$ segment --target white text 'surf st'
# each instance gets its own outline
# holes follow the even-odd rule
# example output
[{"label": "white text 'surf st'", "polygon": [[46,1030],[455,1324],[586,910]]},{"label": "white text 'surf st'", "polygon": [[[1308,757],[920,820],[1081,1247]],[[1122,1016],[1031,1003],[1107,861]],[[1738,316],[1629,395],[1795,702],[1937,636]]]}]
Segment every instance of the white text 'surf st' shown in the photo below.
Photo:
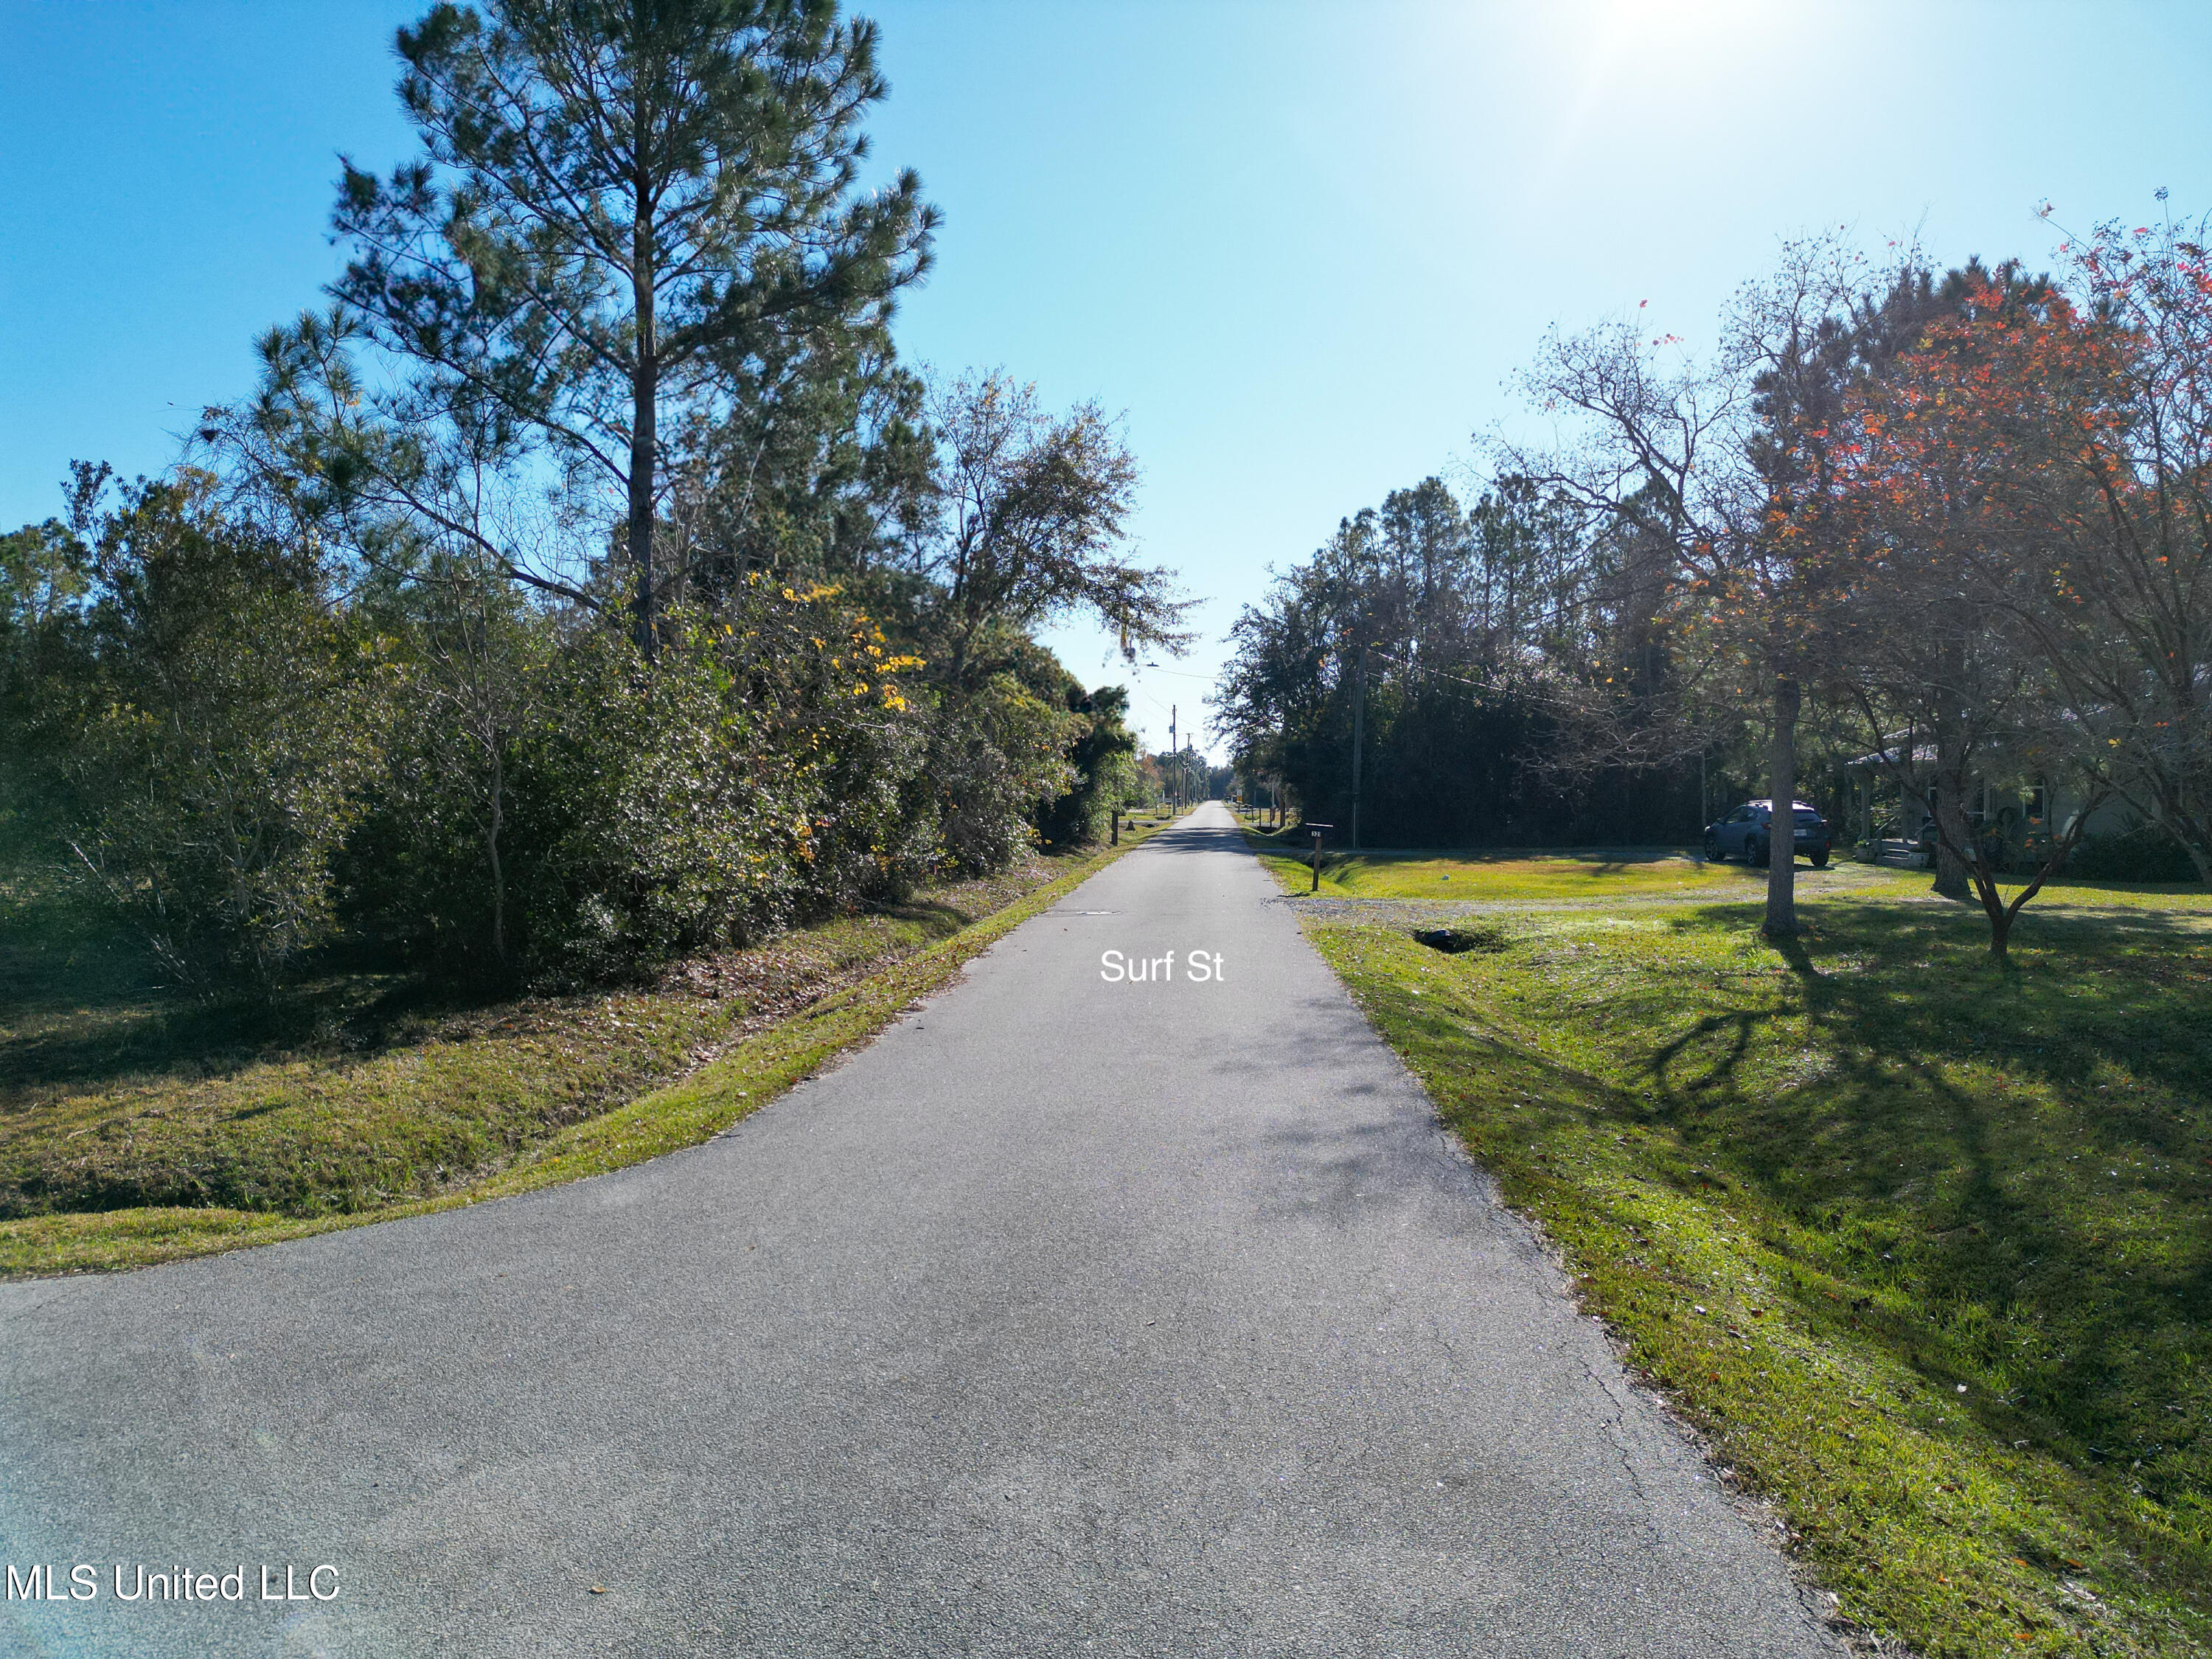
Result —
[{"label": "white text 'surf st'", "polygon": [[[1170,951],[1158,957],[1132,956],[1110,949],[1102,954],[1100,977],[1108,983],[1173,982],[1176,978],[1177,952]],[[1184,981],[1194,983],[1218,983],[1225,977],[1221,953],[1195,949],[1187,953],[1182,964]]]}]

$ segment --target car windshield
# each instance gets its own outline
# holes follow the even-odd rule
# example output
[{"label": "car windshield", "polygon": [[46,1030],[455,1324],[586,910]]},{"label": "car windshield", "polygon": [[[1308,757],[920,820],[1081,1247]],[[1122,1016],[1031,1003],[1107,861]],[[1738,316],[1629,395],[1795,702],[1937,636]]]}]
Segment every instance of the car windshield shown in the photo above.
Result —
[{"label": "car windshield", "polygon": [[1820,821],[1820,814],[1815,809],[1797,808],[1795,815],[1797,821],[1801,823],[1816,823]]}]

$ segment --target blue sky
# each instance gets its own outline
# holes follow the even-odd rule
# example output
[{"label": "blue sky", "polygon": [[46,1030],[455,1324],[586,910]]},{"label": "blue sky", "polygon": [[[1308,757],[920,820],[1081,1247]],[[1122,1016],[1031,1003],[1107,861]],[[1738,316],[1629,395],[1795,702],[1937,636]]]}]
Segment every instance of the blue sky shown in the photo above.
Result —
[{"label": "blue sky", "polygon": [[[875,5],[893,94],[872,123],[882,165],[915,167],[947,216],[935,272],[902,308],[903,351],[943,368],[1003,365],[1060,404],[1091,396],[1125,417],[1147,479],[1137,532],[1146,558],[1179,570],[1205,633],[1188,658],[1136,676],[1135,712],[1150,743],[1164,744],[1168,705],[1196,713],[1236,611],[1352,512],[1434,471],[1456,479],[1480,458],[1474,435],[1512,414],[1505,380],[1553,320],[1575,326],[1649,301],[1652,325],[1700,340],[1731,290],[1770,264],[1783,237],[1847,225],[1873,246],[1916,233],[1937,258],[2046,257],[2057,237],[2033,212],[2047,198],[2067,225],[2149,216],[2160,185],[2191,216],[2212,206],[2212,7],[2201,4],[1754,4],[1747,0],[1547,0],[1546,4],[903,3]],[[381,168],[412,148],[393,100],[390,33],[422,6],[345,0],[0,3],[0,524],[48,516],[72,457],[158,471],[199,406],[247,390],[254,334],[313,302],[337,264],[324,233],[339,150]],[[1054,636],[1070,668],[1092,682],[1128,679],[1088,629]]]}]

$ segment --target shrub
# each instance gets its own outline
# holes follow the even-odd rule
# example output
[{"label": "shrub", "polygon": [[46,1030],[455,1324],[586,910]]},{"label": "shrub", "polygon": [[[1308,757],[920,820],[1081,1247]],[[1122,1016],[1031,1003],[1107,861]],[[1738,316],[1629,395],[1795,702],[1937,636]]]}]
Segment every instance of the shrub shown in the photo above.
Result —
[{"label": "shrub", "polygon": [[979,873],[1002,867],[1034,846],[1038,836],[1030,815],[1070,790],[1078,775],[1065,756],[1088,721],[1044,702],[1012,673],[1000,673],[973,692],[942,691],[936,699],[927,767],[920,781],[918,806],[935,823],[943,866],[950,873]]},{"label": "shrub", "polygon": [[552,612],[485,601],[453,616],[432,586],[410,624],[406,702],[372,812],[349,860],[360,914],[420,957],[446,968],[574,979],[618,975],[682,950],[751,940],[803,917],[902,892],[927,871],[934,843],[907,811],[901,790],[921,769],[926,737],[896,679],[908,663],[891,653],[872,623],[823,586],[801,591],[756,580],[714,612],[676,613],[657,662],[648,670],[625,631],[584,612]]},{"label": "shrub", "polygon": [[2185,882],[2197,879],[2196,866],[2182,844],[2158,825],[2145,824],[2127,831],[2086,836],[2069,854],[2065,866],[2068,874],[2084,878],[2142,882]]},{"label": "shrub", "polygon": [[222,518],[212,501],[212,480],[188,472],[177,480],[136,486],[111,513],[85,515],[88,604],[49,619],[34,741],[17,761],[45,775],[51,848],[68,878],[133,922],[171,972],[191,984],[236,975],[268,985],[332,929],[331,865],[356,812],[357,790],[375,753],[377,659],[336,613],[312,558]]},{"label": "shrub", "polygon": [[1123,687],[1101,687],[1086,694],[1071,677],[1065,696],[1069,710],[1085,721],[1067,754],[1075,777],[1072,787],[1038,813],[1038,827],[1044,841],[1054,846],[1082,846],[1106,839],[1109,815],[1132,794],[1136,782],[1135,737],[1124,724],[1129,694]]}]

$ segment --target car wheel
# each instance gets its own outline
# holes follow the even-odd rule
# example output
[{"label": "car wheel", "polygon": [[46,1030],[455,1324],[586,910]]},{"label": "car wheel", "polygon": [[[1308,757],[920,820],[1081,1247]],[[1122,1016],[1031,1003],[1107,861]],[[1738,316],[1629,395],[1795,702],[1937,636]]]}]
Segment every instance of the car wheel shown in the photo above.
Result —
[{"label": "car wheel", "polygon": [[1816,868],[1825,868],[1828,866],[1831,855],[1828,849],[1820,849],[1809,854],[1811,864]]},{"label": "car wheel", "polygon": [[1765,866],[1768,862],[1767,843],[1763,839],[1747,839],[1744,848],[1744,857],[1747,864],[1755,867]]},{"label": "car wheel", "polygon": [[1725,854],[1723,851],[1717,837],[1708,834],[1705,839],[1705,856],[1709,862],[1725,862]]}]

